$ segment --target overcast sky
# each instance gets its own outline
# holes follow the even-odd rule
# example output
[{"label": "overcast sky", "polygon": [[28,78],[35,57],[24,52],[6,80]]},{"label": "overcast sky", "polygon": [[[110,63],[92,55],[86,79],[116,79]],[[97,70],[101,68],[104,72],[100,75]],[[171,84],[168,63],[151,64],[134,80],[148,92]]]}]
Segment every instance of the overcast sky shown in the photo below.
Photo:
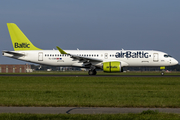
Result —
[{"label": "overcast sky", "polygon": [[[57,45],[63,49],[69,49],[74,50],[78,48],[85,50],[118,50],[122,49],[141,50],[157,50],[165,52],[171,55],[180,62],[180,0],[28,0],[30,1],[22,0],[0,0],[0,50],[13,50],[12,44],[10,38],[6,23],[11,22],[16,23],[19,27],[34,45],[42,49],[51,49],[56,48]],[[23,64],[28,63],[5,57],[1,55],[0,58],[0,64]]]}]

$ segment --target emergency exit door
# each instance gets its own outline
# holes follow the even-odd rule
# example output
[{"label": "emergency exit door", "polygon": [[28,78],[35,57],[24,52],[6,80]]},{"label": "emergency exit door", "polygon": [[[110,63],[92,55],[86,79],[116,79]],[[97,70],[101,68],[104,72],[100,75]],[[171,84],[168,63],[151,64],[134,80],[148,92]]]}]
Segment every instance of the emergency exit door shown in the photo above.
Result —
[{"label": "emergency exit door", "polygon": [[154,53],[153,56],[153,60],[154,62],[158,62],[159,58],[158,53]]},{"label": "emergency exit door", "polygon": [[105,59],[109,58],[108,57],[108,53],[105,53],[104,56]]}]

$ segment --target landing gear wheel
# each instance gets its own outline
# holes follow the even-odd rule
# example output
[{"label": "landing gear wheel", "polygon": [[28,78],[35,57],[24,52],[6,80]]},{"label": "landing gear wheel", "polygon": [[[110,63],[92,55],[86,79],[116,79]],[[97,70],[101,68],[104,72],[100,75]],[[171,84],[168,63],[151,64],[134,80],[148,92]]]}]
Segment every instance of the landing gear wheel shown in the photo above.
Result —
[{"label": "landing gear wheel", "polygon": [[93,75],[93,71],[91,70],[89,70],[88,73],[89,75]]},{"label": "landing gear wheel", "polygon": [[97,74],[96,70],[89,70],[88,73],[90,75],[96,75]]},{"label": "landing gear wheel", "polygon": [[96,75],[97,74],[96,70],[93,70],[93,75]]},{"label": "landing gear wheel", "polygon": [[164,72],[161,72],[161,75],[164,76]]}]

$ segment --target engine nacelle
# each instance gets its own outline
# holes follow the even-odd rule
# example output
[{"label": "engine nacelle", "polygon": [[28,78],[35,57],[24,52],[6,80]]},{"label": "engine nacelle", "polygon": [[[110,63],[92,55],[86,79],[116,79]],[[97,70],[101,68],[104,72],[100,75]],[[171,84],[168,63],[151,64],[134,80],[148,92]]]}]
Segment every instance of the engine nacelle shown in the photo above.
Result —
[{"label": "engine nacelle", "polygon": [[104,62],[103,65],[103,71],[106,72],[123,72],[123,68],[121,66],[121,62],[117,61],[114,61],[110,62]]}]

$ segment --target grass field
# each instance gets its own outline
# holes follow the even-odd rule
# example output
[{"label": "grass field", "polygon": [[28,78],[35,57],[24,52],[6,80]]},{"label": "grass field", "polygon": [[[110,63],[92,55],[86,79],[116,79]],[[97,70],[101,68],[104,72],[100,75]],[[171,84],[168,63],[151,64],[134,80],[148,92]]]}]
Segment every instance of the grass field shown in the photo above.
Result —
[{"label": "grass field", "polygon": [[152,77],[0,77],[0,106],[75,106],[82,107],[80,106],[91,107],[174,107],[172,108],[180,107],[180,77],[160,77],[156,78]]},{"label": "grass field", "polygon": [[[143,72],[139,71],[125,72],[109,73],[103,72],[101,71],[97,71],[97,75],[113,75],[111,76],[118,75],[161,75],[161,71],[141,71]],[[88,71],[63,71],[65,72],[61,71],[53,71],[49,72],[45,71],[34,71],[36,72],[28,73],[23,73],[26,74],[62,74],[77,75],[88,75]],[[174,72],[164,72],[165,75],[180,75],[180,72],[172,71]],[[15,73],[18,74],[20,73]],[[21,72],[20,74],[22,74]]]},{"label": "grass field", "polygon": [[55,115],[49,114],[44,115],[42,114],[0,114],[0,120],[34,120],[67,120],[179,120],[180,118],[179,114],[168,114],[162,113],[150,112],[152,113],[142,112],[144,113],[136,114],[101,114],[87,115],[74,114],[76,115],[68,114],[53,114]]}]

